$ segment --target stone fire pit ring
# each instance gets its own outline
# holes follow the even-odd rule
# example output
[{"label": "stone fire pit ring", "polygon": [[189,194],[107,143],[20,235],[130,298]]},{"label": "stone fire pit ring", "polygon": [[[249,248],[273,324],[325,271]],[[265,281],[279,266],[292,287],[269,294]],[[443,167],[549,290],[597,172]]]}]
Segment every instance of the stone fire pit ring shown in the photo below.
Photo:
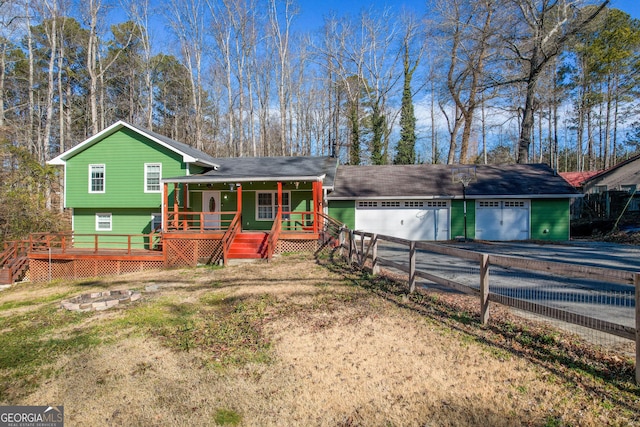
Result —
[{"label": "stone fire pit ring", "polygon": [[139,292],[130,290],[114,290],[112,291],[106,291],[83,294],[67,300],[62,301],[62,307],[68,310],[85,312],[90,311],[98,311],[105,310],[120,304],[132,302],[141,298],[141,294]]}]

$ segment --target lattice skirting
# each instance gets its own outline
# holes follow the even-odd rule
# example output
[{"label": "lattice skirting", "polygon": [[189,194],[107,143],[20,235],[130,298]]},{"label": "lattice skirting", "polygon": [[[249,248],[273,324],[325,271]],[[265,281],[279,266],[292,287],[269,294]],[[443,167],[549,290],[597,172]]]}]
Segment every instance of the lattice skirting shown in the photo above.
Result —
[{"label": "lattice skirting", "polygon": [[276,253],[299,252],[313,252],[317,250],[318,246],[318,240],[287,240],[281,239],[277,242],[276,249]]},{"label": "lattice skirting", "polygon": [[108,260],[110,261],[95,259],[61,260],[52,260],[50,264],[48,260],[37,260],[31,259],[29,262],[29,279],[33,282],[45,282],[50,279],[58,279],[73,280],[83,278],[110,275],[116,275],[147,270],[163,268],[164,264],[162,261],[142,261]]},{"label": "lattice skirting", "polygon": [[216,264],[223,258],[222,244],[222,240],[204,239],[171,239],[165,238],[164,242],[167,262],[167,267],[175,268],[178,267],[194,267],[200,264]]}]

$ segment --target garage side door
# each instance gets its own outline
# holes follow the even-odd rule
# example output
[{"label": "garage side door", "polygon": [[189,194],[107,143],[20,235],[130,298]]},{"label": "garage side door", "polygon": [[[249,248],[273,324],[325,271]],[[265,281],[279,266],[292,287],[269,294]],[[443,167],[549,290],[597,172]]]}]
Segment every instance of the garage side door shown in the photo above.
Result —
[{"label": "garage side door", "polygon": [[476,238],[482,240],[506,241],[513,240],[525,240],[529,239],[529,221],[530,215],[529,211],[530,203],[528,200],[484,200],[476,202]]},{"label": "garage side door", "polygon": [[410,240],[449,240],[449,206],[447,201],[405,201],[397,200],[395,201],[359,201],[356,205],[356,229],[374,233],[387,235]]}]

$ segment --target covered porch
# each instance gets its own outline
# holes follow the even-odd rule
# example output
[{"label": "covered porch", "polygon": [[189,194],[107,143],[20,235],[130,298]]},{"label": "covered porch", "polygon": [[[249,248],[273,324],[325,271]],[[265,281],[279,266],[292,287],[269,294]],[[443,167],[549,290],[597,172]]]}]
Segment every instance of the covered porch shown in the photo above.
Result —
[{"label": "covered porch", "polygon": [[177,265],[222,262],[226,264],[230,259],[247,258],[269,259],[277,253],[316,249],[323,225],[324,195],[322,177],[298,176],[285,179],[236,179],[232,181],[223,178],[200,175],[163,180],[162,207],[162,223],[163,245],[169,265]]}]

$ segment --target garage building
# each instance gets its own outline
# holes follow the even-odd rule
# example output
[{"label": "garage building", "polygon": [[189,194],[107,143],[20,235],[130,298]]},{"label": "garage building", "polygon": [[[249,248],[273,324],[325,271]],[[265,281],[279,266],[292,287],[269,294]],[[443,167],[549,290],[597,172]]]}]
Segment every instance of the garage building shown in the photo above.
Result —
[{"label": "garage building", "polygon": [[433,241],[454,239],[465,235],[465,210],[467,238],[494,241],[527,240],[563,241],[569,239],[569,208],[571,199],[580,195],[549,167],[541,164],[491,166],[479,165],[474,167],[474,178],[463,191],[463,186],[453,175],[454,165],[420,165],[339,166],[333,192],[328,195],[329,214],[353,229],[413,240]]}]

